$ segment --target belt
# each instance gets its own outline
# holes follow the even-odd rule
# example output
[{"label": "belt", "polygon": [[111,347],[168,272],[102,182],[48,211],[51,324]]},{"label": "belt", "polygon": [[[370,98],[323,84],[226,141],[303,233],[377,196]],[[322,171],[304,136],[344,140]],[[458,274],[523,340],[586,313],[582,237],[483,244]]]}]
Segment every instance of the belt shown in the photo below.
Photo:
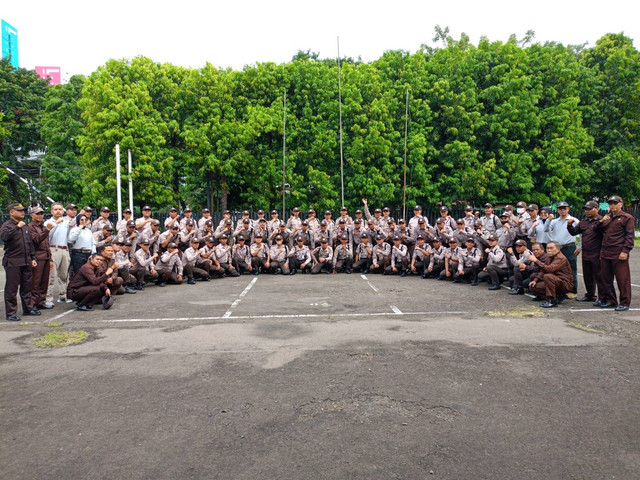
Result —
[{"label": "belt", "polygon": [[66,250],[69,248],[67,246],[55,245],[49,245],[52,247],[58,248]]},{"label": "belt", "polygon": [[72,249],[72,252],[79,253],[91,253],[91,249]]},{"label": "belt", "polygon": [[573,246],[573,247],[577,246],[575,244],[575,242],[571,243],[570,243],[560,246],[560,249],[567,247]]}]

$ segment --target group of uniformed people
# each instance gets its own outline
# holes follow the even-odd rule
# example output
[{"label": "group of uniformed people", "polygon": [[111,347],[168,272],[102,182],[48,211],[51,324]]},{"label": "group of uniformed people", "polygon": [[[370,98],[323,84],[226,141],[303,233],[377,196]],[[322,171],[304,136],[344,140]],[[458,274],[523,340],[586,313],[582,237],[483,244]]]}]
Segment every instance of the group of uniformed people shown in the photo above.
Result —
[{"label": "group of uniformed people", "polygon": [[[348,273],[355,272],[405,276],[412,275],[475,285],[487,280],[490,290],[499,290],[504,281],[511,283],[510,294],[523,294],[528,287],[543,308],[553,307],[568,296],[606,308],[629,309],[631,293],[628,253],[633,247],[635,219],[623,210],[621,197],[609,197],[609,212],[601,217],[597,202],[589,201],[584,205],[585,216],[582,221],[570,216],[567,202],[557,204],[558,218],[554,217],[550,208],[519,202],[496,216],[491,203],[484,204],[484,215],[467,205],[464,217],[454,219],[443,205],[435,225],[431,225],[417,204],[409,221],[391,218],[389,208],[376,208],[371,215],[366,198],[352,218],[344,206],[335,220],[329,210],[319,220],[312,208],[303,219],[297,206],[285,222],[274,209],[268,218],[262,209],[253,220],[245,210],[235,224],[228,210],[216,225],[207,208],[196,221],[190,208],[185,208],[182,217],[176,208],[171,208],[162,228],[149,206],[142,207],[140,218],[134,219],[131,210],[125,208],[122,219],[112,225],[109,207],[102,207],[94,221],[89,206],[78,211],[77,205],[52,204],[51,218],[43,222],[44,210],[38,206],[31,208],[31,223],[24,222],[26,208],[20,203],[9,204],[10,219],[2,225],[1,233],[5,246],[3,262],[7,271],[5,298],[7,320],[18,320],[16,295],[19,285],[24,315],[40,315],[40,309],[54,308],[54,297],[59,302],[77,302],[79,310],[90,311],[97,302],[108,308],[114,303],[114,295],[142,291],[148,281],[159,285],[188,283],[244,274]],[[577,257],[581,252],[586,294],[577,298]],[[620,288],[619,302],[612,283],[615,277]]]}]

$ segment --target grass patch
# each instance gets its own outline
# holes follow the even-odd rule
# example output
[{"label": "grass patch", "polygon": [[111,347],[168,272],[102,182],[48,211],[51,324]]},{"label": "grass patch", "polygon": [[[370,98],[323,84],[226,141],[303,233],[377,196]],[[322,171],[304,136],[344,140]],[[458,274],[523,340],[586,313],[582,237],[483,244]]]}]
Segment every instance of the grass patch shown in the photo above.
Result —
[{"label": "grass patch", "polygon": [[568,325],[572,327],[586,332],[593,333],[601,334],[605,334],[606,332],[599,330],[586,326],[573,322],[569,322]]},{"label": "grass patch", "polygon": [[486,313],[490,317],[542,317],[546,315],[540,308],[536,306],[535,307],[519,307],[512,310],[490,311]]},{"label": "grass patch", "polygon": [[63,322],[51,322],[44,325],[47,327],[54,328],[56,327],[59,327],[63,325]]},{"label": "grass patch", "polygon": [[68,346],[78,344],[83,342],[88,338],[88,333],[83,330],[78,330],[76,331],[62,332],[56,331],[48,333],[37,339],[33,340],[33,345],[38,348],[55,348]]}]

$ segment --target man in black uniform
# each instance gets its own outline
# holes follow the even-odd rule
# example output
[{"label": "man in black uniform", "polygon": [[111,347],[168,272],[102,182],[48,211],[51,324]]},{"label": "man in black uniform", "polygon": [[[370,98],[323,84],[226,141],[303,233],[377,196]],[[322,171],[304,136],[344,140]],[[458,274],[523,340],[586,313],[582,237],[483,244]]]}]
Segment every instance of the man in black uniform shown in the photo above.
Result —
[{"label": "man in black uniform", "polygon": [[34,307],[32,295],[32,269],[37,266],[34,247],[31,235],[24,220],[26,208],[20,202],[8,204],[10,218],[0,226],[0,237],[4,243],[4,254],[2,262],[6,273],[6,284],[4,290],[5,311],[7,320],[12,321],[21,321],[17,313],[17,296],[19,288],[23,312],[23,316],[40,315],[40,311]]}]

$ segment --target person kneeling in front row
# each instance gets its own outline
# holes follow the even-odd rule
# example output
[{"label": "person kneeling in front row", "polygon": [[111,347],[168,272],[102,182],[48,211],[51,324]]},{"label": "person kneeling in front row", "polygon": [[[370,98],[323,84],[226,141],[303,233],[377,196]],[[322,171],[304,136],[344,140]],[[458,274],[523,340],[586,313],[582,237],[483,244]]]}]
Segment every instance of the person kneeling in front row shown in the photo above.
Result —
[{"label": "person kneeling in front row", "polygon": [[544,263],[534,255],[530,256],[530,261],[539,267],[540,271],[529,284],[530,291],[538,296],[546,295],[546,301],[540,307],[547,308],[555,307],[565,298],[567,293],[573,291],[573,275],[570,263],[560,250],[559,246],[554,242],[548,242],[546,249],[548,258],[546,262]]},{"label": "person kneeling in front row", "polygon": [[100,254],[92,254],[89,261],[80,267],[69,284],[67,291],[67,298],[70,298],[78,303],[77,309],[81,311],[92,311],[95,304],[101,300],[104,309],[109,309],[115,300],[106,282],[113,272],[111,267],[107,268],[103,274],[99,273],[105,260]]}]

